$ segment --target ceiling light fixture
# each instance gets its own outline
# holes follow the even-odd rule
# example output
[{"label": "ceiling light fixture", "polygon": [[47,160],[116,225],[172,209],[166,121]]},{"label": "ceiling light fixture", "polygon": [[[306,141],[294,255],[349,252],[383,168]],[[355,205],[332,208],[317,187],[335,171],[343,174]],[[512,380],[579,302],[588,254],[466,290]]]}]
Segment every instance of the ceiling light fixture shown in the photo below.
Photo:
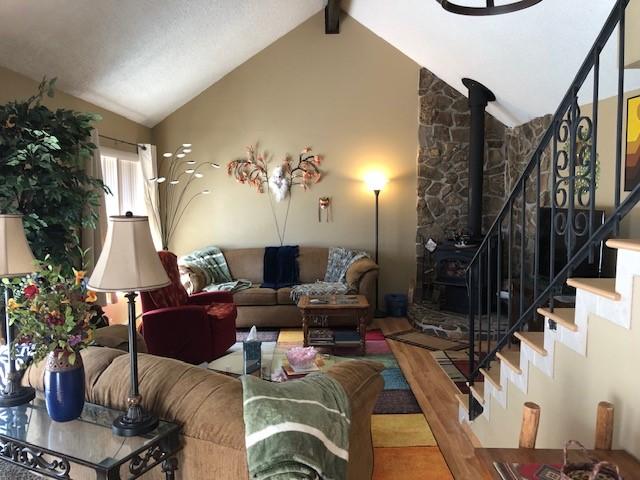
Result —
[{"label": "ceiling light fixture", "polygon": [[167,152],[163,154],[163,157],[168,158],[172,157],[173,155],[172,153],[168,152]]},{"label": "ceiling light fixture", "polygon": [[475,0],[479,3],[484,3],[484,6],[474,6],[460,5],[448,0],[435,0],[446,10],[452,13],[470,16],[484,16],[504,14],[522,10],[540,3],[543,0],[513,0],[508,3],[500,5],[495,5],[495,0]]},{"label": "ceiling light fixture", "polygon": [[220,168],[220,165],[216,163],[211,163],[211,167],[216,168]]},{"label": "ceiling light fixture", "polygon": [[186,163],[190,165],[193,165],[197,162],[194,160],[190,160],[186,162]]},{"label": "ceiling light fixture", "polygon": [[205,176],[201,173],[196,173],[193,175],[197,178],[202,178]]},{"label": "ceiling light fixture", "polygon": [[186,168],[185,173],[189,174],[193,174],[195,171],[195,169],[187,169]]},{"label": "ceiling light fixture", "polygon": [[182,146],[184,148],[189,148],[193,145],[189,143],[183,143]]},{"label": "ceiling light fixture", "polygon": [[183,153],[179,153],[175,156],[178,158],[183,158],[187,155]]},{"label": "ceiling light fixture", "polygon": [[174,180],[170,181],[171,186],[172,185],[176,185],[179,184],[179,180]]},{"label": "ceiling light fixture", "polygon": [[183,149],[183,152],[187,154],[192,152],[192,149],[188,148],[184,148],[186,149]]}]

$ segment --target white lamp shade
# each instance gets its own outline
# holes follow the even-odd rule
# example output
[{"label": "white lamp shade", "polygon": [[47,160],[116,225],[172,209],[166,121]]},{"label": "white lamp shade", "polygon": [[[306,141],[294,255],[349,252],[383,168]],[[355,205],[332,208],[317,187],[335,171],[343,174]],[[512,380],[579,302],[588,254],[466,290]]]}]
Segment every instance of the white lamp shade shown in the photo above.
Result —
[{"label": "white lamp shade", "polygon": [[104,247],[88,283],[90,289],[100,292],[129,292],[154,290],[169,285],[170,281],[165,271],[154,246],[147,217],[135,216],[111,216]]},{"label": "white lamp shade", "polygon": [[33,254],[27,241],[23,226],[21,215],[0,215],[0,277],[14,277],[23,276],[36,271],[35,260]]},{"label": "white lamp shade", "polygon": [[365,182],[370,191],[379,191],[383,189],[386,185],[388,181],[384,174],[380,172],[374,171],[369,173],[365,175]]}]

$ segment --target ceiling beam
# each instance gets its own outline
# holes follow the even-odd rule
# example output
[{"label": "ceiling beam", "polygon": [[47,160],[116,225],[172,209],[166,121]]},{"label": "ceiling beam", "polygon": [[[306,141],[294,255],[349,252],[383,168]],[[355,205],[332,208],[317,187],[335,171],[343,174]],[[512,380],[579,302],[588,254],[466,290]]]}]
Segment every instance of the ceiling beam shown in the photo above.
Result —
[{"label": "ceiling beam", "polygon": [[325,9],[325,34],[340,34],[340,0],[328,0]]}]

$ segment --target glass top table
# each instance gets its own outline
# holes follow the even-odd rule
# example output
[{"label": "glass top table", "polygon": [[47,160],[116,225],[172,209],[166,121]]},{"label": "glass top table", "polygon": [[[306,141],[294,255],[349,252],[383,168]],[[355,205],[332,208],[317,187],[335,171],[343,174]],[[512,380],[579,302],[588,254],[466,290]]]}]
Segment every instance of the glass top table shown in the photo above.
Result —
[{"label": "glass top table", "polygon": [[114,435],[111,429],[112,423],[122,412],[86,402],[80,418],[66,423],[55,422],[48,416],[44,400],[38,397],[29,404],[8,408],[0,408],[0,459],[7,461],[51,478],[72,479],[71,468],[77,464],[94,471],[97,479],[119,479],[121,467],[127,463],[127,478],[136,478],[160,464],[168,480],[174,479],[177,462],[174,456],[180,448],[180,426],[161,420],[157,428],[148,434],[134,437],[122,437]]}]

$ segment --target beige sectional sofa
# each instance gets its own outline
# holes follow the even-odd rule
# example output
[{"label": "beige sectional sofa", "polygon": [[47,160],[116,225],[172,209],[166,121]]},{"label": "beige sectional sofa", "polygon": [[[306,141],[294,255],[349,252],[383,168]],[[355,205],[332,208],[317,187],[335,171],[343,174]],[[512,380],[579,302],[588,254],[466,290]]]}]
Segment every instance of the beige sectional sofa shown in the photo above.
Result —
[{"label": "beige sectional sofa", "polygon": [[[144,405],[160,417],[182,425],[182,449],[177,455],[179,469],[176,473],[176,480],[214,479],[219,480],[248,480],[244,432],[242,386],[240,380],[171,359],[141,353],[138,357],[140,389]],[[367,480],[371,478],[373,467],[373,450],[371,438],[371,417],[376,400],[383,387],[381,374],[382,364],[366,361],[346,361],[332,366],[327,373],[341,384],[349,399],[352,414],[349,438],[349,459],[347,480]],[[86,401],[121,410],[126,410],[126,399],[129,394],[129,355],[120,350],[98,347],[90,347],[81,352],[85,371]],[[41,392],[44,388],[44,361],[30,367],[23,378],[23,384],[32,386]],[[77,464],[72,469],[72,478],[79,480],[95,478],[95,474],[89,475]],[[143,479],[164,480],[165,476],[158,467],[143,475]],[[121,470],[122,478],[129,478],[125,465]]]},{"label": "beige sectional sofa", "polygon": [[[252,288],[234,293],[234,300],[239,309],[236,323],[237,328],[247,328],[253,325],[260,327],[301,327],[301,317],[298,309],[291,299],[291,288],[272,289],[260,287],[263,277],[263,266],[264,248],[244,248],[240,249],[222,249],[233,278],[250,280],[253,284]],[[375,298],[375,284],[378,273],[378,267],[371,259],[362,259],[353,263],[347,272],[347,281],[355,292],[366,296],[370,305],[370,318],[373,318]],[[329,249],[322,247],[304,247],[300,246],[298,259],[300,279],[300,283],[312,283],[325,278]]]}]

